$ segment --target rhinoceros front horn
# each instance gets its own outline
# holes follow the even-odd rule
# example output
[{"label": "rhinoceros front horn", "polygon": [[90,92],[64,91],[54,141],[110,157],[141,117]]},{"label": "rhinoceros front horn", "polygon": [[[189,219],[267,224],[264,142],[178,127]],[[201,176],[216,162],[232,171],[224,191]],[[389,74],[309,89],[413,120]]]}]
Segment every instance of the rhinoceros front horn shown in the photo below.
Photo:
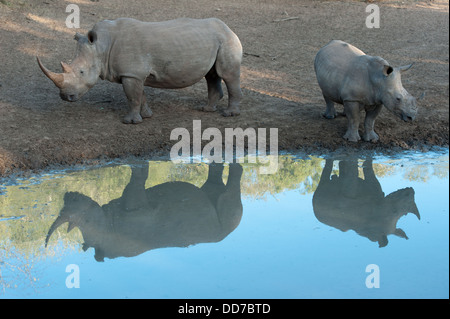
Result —
[{"label": "rhinoceros front horn", "polygon": [[49,240],[53,232],[60,226],[66,222],[70,221],[69,220],[68,218],[60,216],[58,216],[54,223],[51,226],[47,234],[45,241],[45,247],[47,247],[48,243]]},{"label": "rhinoceros front horn", "polygon": [[37,61],[39,65],[39,66],[45,75],[51,80],[52,80],[57,87],[60,88],[62,87],[64,81],[64,77],[62,73],[55,73],[47,69],[41,62],[39,58],[40,57],[37,57]]}]

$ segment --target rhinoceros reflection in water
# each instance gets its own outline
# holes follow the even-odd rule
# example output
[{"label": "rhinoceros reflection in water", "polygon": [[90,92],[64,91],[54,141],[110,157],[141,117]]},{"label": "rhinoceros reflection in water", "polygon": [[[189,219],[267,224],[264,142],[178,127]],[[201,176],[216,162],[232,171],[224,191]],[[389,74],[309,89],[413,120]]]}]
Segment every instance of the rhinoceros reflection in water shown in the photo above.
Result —
[{"label": "rhinoceros reflection in water", "polygon": [[90,198],[79,193],[71,192],[66,193],[64,197],[64,206],[57,218],[50,228],[46,240],[46,246],[52,233],[62,224],[68,222],[68,231],[78,226],[84,239],[83,250],[93,247],[95,251],[95,259],[102,262],[104,258],[127,257],[135,256],[149,250],[166,247],[185,247],[199,243],[216,242],[221,241],[239,225],[242,215],[242,206],[240,192],[240,181],[242,174],[242,167],[238,164],[231,164],[226,186],[222,181],[223,164],[211,164],[209,168],[208,177],[204,185],[200,188],[186,182],[169,182],[145,189],[145,183],[148,176],[148,166],[140,168],[132,168],[131,180],[125,189],[121,198],[113,200],[105,205],[101,206]]},{"label": "rhinoceros reflection in water", "polygon": [[334,175],[330,177],[333,167],[333,159],[327,159],[319,184],[313,196],[313,207],[316,218],[321,222],[345,232],[351,229],[360,235],[378,243],[381,248],[388,244],[387,236],[393,234],[403,238],[408,239],[404,231],[396,226],[399,219],[408,213],[412,213],[421,219],[414,199],[414,190],[410,188],[399,189],[386,197],[374,173],[371,159],[366,160],[363,165],[364,179],[358,178],[358,165],[357,160],[339,161],[339,176]]}]

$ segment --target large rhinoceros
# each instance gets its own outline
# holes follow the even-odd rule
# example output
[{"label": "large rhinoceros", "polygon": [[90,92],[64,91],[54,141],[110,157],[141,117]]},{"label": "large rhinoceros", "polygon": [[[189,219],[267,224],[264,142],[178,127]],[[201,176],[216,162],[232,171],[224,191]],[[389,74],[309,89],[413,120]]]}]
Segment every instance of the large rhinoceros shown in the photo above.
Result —
[{"label": "large rhinoceros", "polygon": [[326,103],[326,110],[323,117],[330,119],[335,118],[337,114],[334,106],[334,102],[343,104],[345,114],[348,120],[348,128],[344,138],[355,143],[361,139],[358,130],[360,122],[360,111],[364,109],[366,113],[363,140],[375,142],[379,140],[379,136],[374,132],[374,123],[383,106],[405,121],[415,120],[417,112],[416,100],[403,88],[401,80],[401,73],[409,69],[411,65],[394,68],[385,60],[377,56],[370,56],[350,44],[337,40],[333,40],[318,51],[314,64],[317,80]]},{"label": "large rhinoceros", "polygon": [[402,238],[408,239],[404,231],[396,226],[399,219],[408,213],[412,213],[420,219],[420,215],[414,200],[414,190],[410,188],[401,189],[385,196],[380,184],[374,173],[371,159],[366,160],[363,167],[364,179],[358,178],[358,165],[357,160],[345,160],[339,162],[339,176],[331,175],[333,168],[333,159],[327,159],[317,188],[313,196],[313,207],[316,218],[323,223],[343,231],[353,230],[361,236],[365,237],[374,242],[378,242],[380,248],[388,244],[387,236],[393,234]]},{"label": "large rhinoceros", "polygon": [[242,59],[242,46],[236,34],[224,23],[218,19],[192,19],[184,18],[161,22],[143,22],[129,18],[120,18],[112,21],[108,20],[98,22],[86,36],[76,33],[75,38],[78,43],[75,57],[71,65],[61,62],[63,73],[55,73],[50,71],[37,59],[39,65],[46,76],[50,78],[59,89],[61,98],[71,102],[76,101],[101,79],[117,83],[121,83],[127,97],[130,111],[123,119],[123,123],[141,123],[142,119],[152,115],[144,94],[144,86],[173,89],[191,86],[205,77],[207,82],[208,94],[208,104],[202,110],[207,111],[215,111],[217,101],[223,97],[221,82],[223,78],[228,90],[228,107],[224,112],[225,116],[240,115],[239,105],[242,95],[240,85],[240,67]]},{"label": "large rhinoceros", "polygon": [[102,206],[87,196],[74,192],[67,192],[64,197],[64,205],[59,215],[49,229],[45,242],[46,246],[52,234],[58,227],[67,222],[69,231],[75,227],[80,229],[84,242],[82,247],[84,251],[91,247],[95,249],[95,260],[104,262],[104,258],[129,257],[135,256],[149,250],[167,247],[185,247],[199,243],[218,242],[222,240],[239,225],[243,212],[240,190],[240,181],[242,174],[242,167],[238,164],[231,164],[226,186],[222,181],[223,165],[214,163],[209,166],[208,179],[201,188],[185,182],[169,182],[145,189],[145,183],[148,176],[148,167],[133,167],[131,179],[122,196]]}]

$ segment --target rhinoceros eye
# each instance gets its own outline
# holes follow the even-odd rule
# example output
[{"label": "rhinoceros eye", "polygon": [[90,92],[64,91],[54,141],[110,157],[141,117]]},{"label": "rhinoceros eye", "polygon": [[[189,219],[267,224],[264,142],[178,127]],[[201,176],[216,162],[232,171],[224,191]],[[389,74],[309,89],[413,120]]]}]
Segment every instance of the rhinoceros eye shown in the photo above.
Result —
[{"label": "rhinoceros eye", "polygon": [[80,74],[83,75],[84,75],[84,70],[80,70]]}]

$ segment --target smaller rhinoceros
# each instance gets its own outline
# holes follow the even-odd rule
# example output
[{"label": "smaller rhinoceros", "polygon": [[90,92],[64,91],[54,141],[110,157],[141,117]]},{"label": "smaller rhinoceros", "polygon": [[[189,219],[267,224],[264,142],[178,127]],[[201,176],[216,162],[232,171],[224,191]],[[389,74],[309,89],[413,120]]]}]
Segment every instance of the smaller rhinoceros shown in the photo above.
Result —
[{"label": "smaller rhinoceros", "polygon": [[313,211],[317,219],[322,223],[345,232],[349,230],[355,231],[360,236],[365,237],[374,242],[378,242],[379,247],[385,247],[388,243],[388,235],[394,235],[408,240],[406,233],[396,226],[400,218],[411,213],[420,220],[420,214],[415,201],[415,192],[413,188],[409,187],[397,190],[385,196],[373,168],[372,158],[368,157],[364,162],[363,167],[364,179],[359,176],[358,158],[350,158],[339,161],[339,174],[333,174],[333,167],[334,159],[330,158],[326,160],[319,183],[313,196]]},{"label": "smaller rhinoceros", "polygon": [[239,105],[242,95],[240,85],[240,69],[242,58],[242,46],[237,36],[225,23],[218,19],[192,19],[184,18],[160,22],[143,22],[129,18],[120,18],[115,20],[105,20],[97,23],[87,35],[76,34],[75,39],[78,43],[76,55],[71,65],[61,62],[63,73],[50,72],[37,57],[39,66],[46,76],[51,79],[60,90],[60,95],[63,100],[74,102],[96,84],[99,79],[122,84],[131,110],[123,119],[124,123],[140,123],[144,117],[150,117],[152,112],[147,103],[144,92],[144,86],[159,88],[175,89],[191,86],[206,77],[208,92],[208,105],[203,108],[204,111],[215,111],[217,101],[223,97],[221,82],[223,78],[228,90],[228,107],[224,112],[225,116],[240,115]]},{"label": "smaller rhinoceros", "polygon": [[377,56],[370,56],[350,44],[337,40],[333,40],[318,51],[314,64],[317,80],[326,103],[326,110],[323,116],[329,119],[335,118],[337,113],[334,106],[335,102],[343,105],[348,122],[348,129],[343,138],[356,143],[360,138],[358,131],[360,120],[360,111],[364,109],[366,113],[363,140],[375,142],[379,140],[379,136],[374,132],[374,123],[383,106],[405,121],[415,120],[417,112],[416,100],[403,88],[401,80],[401,73],[409,69],[411,65],[394,68],[385,60]]}]

